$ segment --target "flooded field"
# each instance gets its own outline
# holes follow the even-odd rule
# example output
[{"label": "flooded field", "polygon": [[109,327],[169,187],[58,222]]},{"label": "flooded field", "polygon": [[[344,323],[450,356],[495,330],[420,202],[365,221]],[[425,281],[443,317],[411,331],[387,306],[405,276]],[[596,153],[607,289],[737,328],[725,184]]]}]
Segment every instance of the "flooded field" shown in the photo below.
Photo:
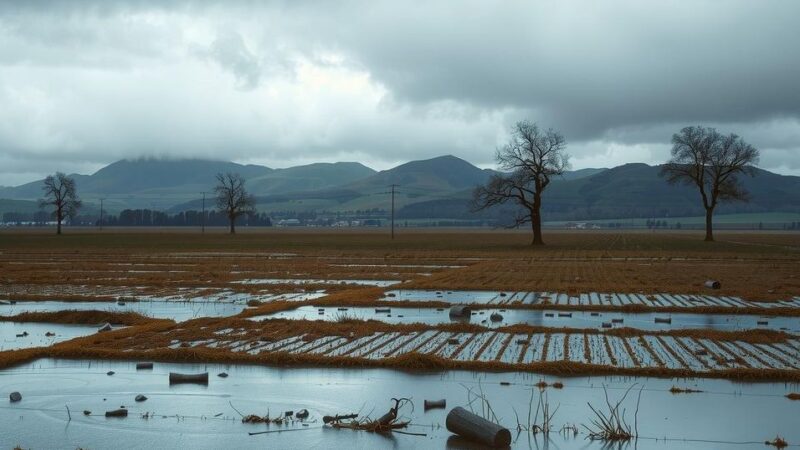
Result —
[{"label": "flooded field", "polygon": [[119,302],[69,302],[47,301],[19,301],[13,304],[0,304],[0,315],[9,316],[29,312],[48,312],[72,310],[82,311],[135,312],[147,317],[179,321],[184,321],[200,317],[226,317],[238,314],[248,306],[244,302],[194,301],[146,301]]},{"label": "flooded field", "polygon": [[399,324],[418,323],[434,325],[456,322],[474,323],[489,327],[498,327],[519,324],[547,327],[584,329],[589,328],[603,329],[629,327],[644,330],[697,329],[725,330],[730,331],[754,329],[776,329],[800,334],[800,318],[744,315],[670,313],[631,313],[541,310],[497,309],[484,309],[472,311],[467,317],[452,317],[449,308],[363,307],[321,307],[309,305],[264,316],[250,317],[251,321],[275,318],[297,320],[312,320],[339,321],[348,319],[365,320],[376,320],[387,323]]},{"label": "flooded field", "polygon": [[735,297],[703,295],[685,295],[660,293],[647,295],[643,294],[598,293],[594,292],[577,295],[568,295],[563,293],[545,292],[483,291],[453,290],[443,291],[408,289],[387,291],[382,300],[401,301],[438,301],[456,304],[528,305],[551,305],[579,307],[584,306],[622,307],[637,306],[652,308],[688,309],[709,307],[730,309],[734,310],[738,308],[763,309],[800,309],[800,297],[767,303],[763,302],[746,301]]},{"label": "flooded field", "polygon": [[[604,405],[604,385],[611,399],[619,399],[631,385],[635,390],[625,403],[631,412],[635,406],[639,388],[643,388],[637,420],[640,438],[619,448],[657,449],[672,448],[708,449],[711,441],[715,449],[753,448],[779,433],[791,442],[800,440],[796,419],[799,405],[783,396],[799,386],[780,383],[742,384],[719,380],[586,377],[559,379],[522,373],[479,373],[456,371],[428,374],[376,369],[284,369],[252,366],[155,363],[153,370],[136,370],[133,362],[75,361],[43,359],[0,371],[0,392],[20,391],[23,401],[0,407],[0,422],[15,425],[0,427],[0,443],[35,448],[380,448],[474,448],[453,437],[444,427],[445,409],[424,410],[424,399],[445,399],[449,409],[455,406],[468,407],[468,389],[481,390],[490,401],[502,425],[515,429],[515,411],[526,420],[531,397],[537,402],[540,394],[534,383],[562,381],[565,387],[543,391],[551,408],[558,408],[552,420],[554,431],[565,425],[578,425],[578,434],[553,432],[546,436],[512,432],[513,448],[603,449],[603,443],[588,441],[583,426],[593,418],[587,402],[597,407]],[[390,397],[411,397],[415,407],[401,410],[401,415],[412,422],[407,431],[425,436],[387,435],[331,429],[322,425],[322,415],[357,413],[377,417],[391,406]],[[242,424],[240,413],[276,416],[307,409],[310,417],[280,425]],[[210,372],[209,385],[169,385],[168,372]],[[124,406],[129,412],[128,418],[106,418],[103,413]],[[675,385],[703,391],[695,394],[674,395],[668,390]],[[134,402],[135,395],[146,395],[147,401]],[[248,432],[270,431],[253,437]],[[215,376],[226,371],[228,378]]]},{"label": "flooded field", "polygon": [[[784,397],[800,390],[800,280],[793,246],[760,245],[760,238],[736,236],[751,245],[726,244],[724,257],[680,238],[647,235],[571,236],[534,254],[492,234],[461,236],[460,245],[445,235],[405,237],[391,246],[369,235],[206,236],[173,248],[173,237],[131,236],[132,250],[117,247],[117,237],[96,247],[93,235],[78,246],[54,240],[45,249],[20,238],[0,251],[0,316],[18,318],[0,322],[0,389],[4,396],[19,390],[22,400],[0,407],[0,446],[25,448],[476,448],[448,433],[443,418],[455,406],[472,407],[482,414],[475,392],[482,392],[497,415],[496,421],[514,431],[513,448],[764,448],[764,441],[779,435],[794,444],[800,441],[795,424],[800,404]],[[607,385],[610,401],[622,397],[628,388],[642,388],[637,439],[619,445],[588,440],[586,426],[594,419],[587,402],[603,408]],[[399,412],[411,427],[392,436],[323,427],[322,415],[357,413],[378,418],[391,406],[391,397],[411,396],[415,407]],[[556,411],[549,434],[516,433],[518,420],[533,426],[543,419],[535,411],[540,398]],[[210,372],[208,385],[169,385],[169,372]],[[293,412],[282,424],[243,424],[239,413],[277,418]],[[640,391],[632,389],[623,407],[631,423]],[[423,400],[447,399],[447,409],[424,410]],[[97,333],[100,321],[126,324],[110,332]],[[466,305],[473,309],[460,317],[451,317],[450,308]],[[136,370],[135,361],[156,360],[153,370]],[[104,417],[124,405],[127,418]],[[722,288],[705,288],[706,280],[720,278]],[[298,420],[296,413],[307,409],[310,417]]]},{"label": "flooded field", "polygon": [[0,352],[9,350],[13,350],[36,347],[44,347],[78,337],[85,336],[96,333],[102,324],[97,326],[77,325],[71,325],[28,322],[24,323],[16,322],[0,321]]}]

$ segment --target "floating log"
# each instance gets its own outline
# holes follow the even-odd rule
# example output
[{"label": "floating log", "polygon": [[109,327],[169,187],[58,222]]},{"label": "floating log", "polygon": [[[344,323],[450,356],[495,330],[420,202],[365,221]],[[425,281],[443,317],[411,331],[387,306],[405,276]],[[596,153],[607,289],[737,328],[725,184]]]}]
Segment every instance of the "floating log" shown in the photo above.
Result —
[{"label": "floating log", "polygon": [[14,391],[16,392],[12,392],[9,396],[10,400],[10,402],[17,402],[21,401],[22,397],[20,392]]},{"label": "floating log", "polygon": [[596,312],[591,312],[590,315],[595,317],[600,316],[600,313]]},{"label": "floating log", "polygon": [[671,320],[673,320],[669,317],[665,318],[655,317],[654,320],[655,323],[658,323],[671,324]]},{"label": "floating log", "polygon": [[285,417],[290,417],[294,415],[294,412],[292,411],[285,411]]},{"label": "floating log", "polygon": [[184,374],[180,373],[170,372],[169,377],[169,384],[189,383],[208,384],[208,372],[201,373],[197,374]]},{"label": "floating log", "polygon": [[503,316],[501,314],[497,313],[492,313],[490,316],[490,320],[493,322],[499,322],[503,320]]},{"label": "floating log", "polygon": [[552,313],[545,313],[544,316],[547,317],[554,317],[554,314]]},{"label": "floating log", "polygon": [[558,313],[558,317],[572,317],[572,313]]},{"label": "floating log", "polygon": [[114,410],[108,411],[107,412],[106,410],[105,417],[127,417],[128,415],[128,410],[123,408]]},{"label": "floating log", "polygon": [[719,289],[721,288],[721,284],[719,281],[715,280],[706,280],[704,284],[706,288],[713,289]]},{"label": "floating log", "polygon": [[389,313],[391,312],[391,308],[375,308],[375,313]]},{"label": "floating log", "polygon": [[115,374],[115,372],[113,371],[108,371],[107,374],[107,376],[111,376]]},{"label": "floating log", "polygon": [[468,318],[472,312],[470,307],[462,305],[457,305],[451,307],[449,311],[449,316],[452,318]]},{"label": "floating log", "polygon": [[768,325],[768,321],[757,321],[757,325],[763,326],[767,326]]},{"label": "floating log", "polygon": [[491,422],[466,410],[461,407],[456,407],[449,412],[446,419],[446,428],[451,432],[472,441],[492,447],[496,448],[509,446],[511,442],[511,435],[509,430],[497,424]]},{"label": "floating log", "polygon": [[617,318],[615,319],[611,319],[611,322],[614,323],[623,323],[624,321],[625,320],[621,318]]},{"label": "floating log", "polygon": [[136,364],[136,370],[142,370],[153,369],[153,363],[151,362],[141,362]]},{"label": "floating log", "polygon": [[446,408],[446,399],[441,399],[439,400],[424,400],[424,410],[435,409],[442,409]]},{"label": "floating log", "polygon": [[601,325],[602,328],[612,328],[612,323],[608,322],[603,322]]}]

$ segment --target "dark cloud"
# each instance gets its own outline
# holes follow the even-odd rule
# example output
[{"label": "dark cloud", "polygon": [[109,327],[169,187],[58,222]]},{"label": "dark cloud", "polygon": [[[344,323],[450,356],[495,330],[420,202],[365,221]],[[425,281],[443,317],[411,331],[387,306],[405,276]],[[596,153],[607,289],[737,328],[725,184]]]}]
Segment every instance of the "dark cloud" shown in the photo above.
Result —
[{"label": "dark cloud", "polygon": [[0,2],[0,136],[0,161],[14,161],[14,180],[24,173],[33,176],[65,166],[91,168],[118,158],[145,155],[220,157],[279,166],[318,160],[357,159],[379,168],[407,160],[451,152],[485,166],[515,120],[529,118],[564,131],[577,167],[638,161],[657,163],[667,157],[670,135],[687,124],[701,123],[737,133],[763,150],[762,166],[800,175],[800,61],[794,48],[800,40],[800,3],[792,1],[590,2],[367,2],[139,1],[87,1]]}]

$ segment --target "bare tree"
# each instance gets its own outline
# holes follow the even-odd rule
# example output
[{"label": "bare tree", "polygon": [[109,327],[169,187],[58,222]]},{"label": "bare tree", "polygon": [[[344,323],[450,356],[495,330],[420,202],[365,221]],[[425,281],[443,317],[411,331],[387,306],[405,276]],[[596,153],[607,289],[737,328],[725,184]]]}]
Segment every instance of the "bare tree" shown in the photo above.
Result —
[{"label": "bare tree", "polygon": [[712,219],[715,207],[722,201],[749,201],[749,195],[739,182],[737,175],[741,173],[751,176],[755,176],[754,165],[758,163],[759,150],[744,141],[736,134],[722,135],[713,128],[696,126],[690,126],[673,135],[672,142],[671,159],[661,168],[661,174],[671,184],[681,183],[696,186],[700,193],[706,213],[706,241],[714,241]]},{"label": "bare tree", "polygon": [[507,173],[493,175],[486,185],[477,187],[473,193],[472,210],[477,211],[509,202],[515,203],[521,207],[512,224],[512,228],[530,222],[532,227],[533,235],[532,245],[544,245],[541,226],[541,215],[542,195],[554,176],[562,175],[569,167],[569,155],[565,152],[566,144],[564,137],[553,129],[541,130],[534,122],[520,121],[514,126],[508,143],[496,151],[495,158],[500,169]]},{"label": "bare tree", "polygon": [[61,172],[57,172],[56,174],[47,176],[44,182],[43,189],[45,198],[39,200],[39,204],[40,208],[53,207],[52,216],[57,220],[57,235],[62,234],[62,221],[68,217],[73,219],[78,210],[83,205],[81,201],[78,197],[74,180]]},{"label": "bare tree", "polygon": [[247,193],[245,186],[245,179],[236,173],[218,173],[216,177],[217,181],[214,191],[217,197],[216,201],[218,210],[225,213],[229,220],[231,234],[235,234],[235,222],[238,217],[244,214],[254,213],[255,201],[253,196]]}]

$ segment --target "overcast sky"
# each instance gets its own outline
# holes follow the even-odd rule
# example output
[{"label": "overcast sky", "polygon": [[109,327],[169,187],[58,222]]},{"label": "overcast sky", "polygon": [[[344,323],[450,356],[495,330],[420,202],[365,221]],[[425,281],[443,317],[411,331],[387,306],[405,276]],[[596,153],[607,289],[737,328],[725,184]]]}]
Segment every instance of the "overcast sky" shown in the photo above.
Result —
[{"label": "overcast sky", "polygon": [[720,131],[737,133],[762,150],[761,167],[781,173],[800,175],[800,6],[798,1],[527,1],[256,2],[210,1],[178,2],[40,1],[0,2],[0,185],[18,185],[54,171],[89,173],[115,160],[140,156],[201,157],[281,167],[319,161],[358,161],[380,170],[410,160],[453,154],[482,167],[493,167],[493,149],[503,143],[513,122],[527,118],[564,132],[574,168],[609,167],[628,162],[661,163],[668,157],[670,135],[688,124],[715,125]]}]

